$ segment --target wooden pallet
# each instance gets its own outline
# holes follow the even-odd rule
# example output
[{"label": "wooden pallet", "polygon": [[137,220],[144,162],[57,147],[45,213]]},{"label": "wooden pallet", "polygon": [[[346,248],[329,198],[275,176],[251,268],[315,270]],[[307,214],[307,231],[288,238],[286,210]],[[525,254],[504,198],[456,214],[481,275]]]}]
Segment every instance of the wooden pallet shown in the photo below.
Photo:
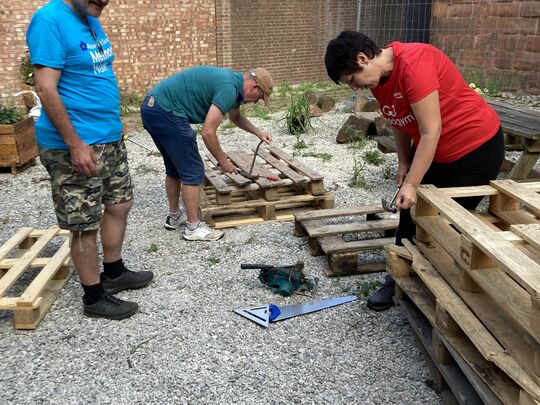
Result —
[{"label": "wooden pallet", "polygon": [[[39,230],[29,227],[22,228],[0,247],[0,310],[13,311],[14,324],[16,329],[35,329],[45,315],[63,287],[72,275],[74,269],[70,265],[70,246],[69,231],[60,230],[57,226],[44,230]],[[51,242],[59,238],[63,240],[61,245],[51,257],[40,256],[45,249],[51,249]],[[18,296],[7,296],[14,285],[18,287],[24,287],[24,291]],[[40,269],[31,281],[25,281],[31,269]]]},{"label": "wooden pallet", "polygon": [[[453,261],[460,272],[462,284],[471,292],[484,292],[519,326],[532,337],[536,344],[540,344],[540,246],[538,234],[539,223],[536,216],[540,215],[540,199],[536,191],[540,191],[540,183],[517,183],[511,180],[492,181],[489,186],[440,189],[430,186],[421,186],[418,190],[418,200],[413,217],[417,225],[417,238],[419,247],[428,254],[432,252],[438,252],[437,247]],[[489,213],[482,216],[472,214],[455,202],[452,197],[489,195]],[[434,263],[442,259],[438,257],[433,259]],[[435,250],[427,250],[432,244]]]},{"label": "wooden pallet", "polygon": [[[311,254],[316,256],[324,254],[328,255],[328,266],[325,270],[326,275],[330,277],[363,273],[375,271],[381,271],[385,269],[385,263],[358,264],[358,254],[364,251],[381,249],[386,245],[394,243],[395,239],[391,236],[397,227],[398,218],[382,218],[378,216],[385,212],[381,206],[375,205],[370,205],[353,208],[342,208],[311,211],[295,214],[295,236],[308,236],[308,246]],[[366,215],[365,220],[360,221],[356,219],[351,222],[335,223],[326,223],[326,221],[342,217],[356,217]],[[364,240],[348,240],[348,236],[362,234]],[[371,233],[384,233],[384,236],[373,237]]]},{"label": "wooden pallet", "polygon": [[0,166],[0,173],[11,173],[12,175],[16,175],[21,173],[28,169],[36,164],[36,162],[35,158],[33,158],[28,161],[24,163],[20,164],[15,164],[8,166]]},{"label": "wooden pallet", "polygon": [[[249,224],[258,223],[270,220],[283,221],[294,220],[293,213],[307,210],[331,208],[334,204],[333,194],[325,191],[322,176],[309,168],[299,161],[276,147],[271,147],[258,150],[258,159],[253,168],[252,173],[262,176],[254,182],[238,174],[225,175],[220,171],[214,158],[210,155],[205,162],[205,171],[206,185],[201,189],[200,204],[201,218],[207,223],[216,228],[234,227]],[[237,167],[249,172],[253,156],[241,151],[234,151],[227,154]],[[277,174],[280,180],[272,181],[263,177]]]},{"label": "wooden pallet", "polygon": [[[409,299],[429,322],[432,328],[431,354],[438,367],[450,364],[456,364],[484,403],[523,404],[540,404],[540,381],[535,375],[531,376],[520,361],[511,354],[506,346],[492,334],[485,324],[485,319],[480,319],[469,306],[452,288],[419,249],[404,239],[405,247],[387,246],[387,269],[396,282],[396,302],[404,304],[406,312]],[[453,387],[449,383],[454,393],[464,385]],[[496,310],[492,305],[491,314],[497,316]],[[469,403],[465,398],[459,403]]]},{"label": "wooden pallet", "polygon": [[[218,168],[217,163],[210,154],[205,162],[205,180],[206,186],[211,186],[210,190],[215,194],[215,200],[218,205],[225,205],[231,203],[235,191],[243,191],[259,198],[263,198],[269,201],[277,201],[279,197],[279,188],[293,185],[299,191],[313,195],[322,195],[326,194],[323,182],[323,176],[308,167],[297,159],[275,146],[270,146],[265,148],[261,147],[258,152],[256,162],[252,170],[252,174],[261,176],[257,181],[252,181],[238,174],[229,174],[225,176],[222,171]],[[239,168],[249,173],[254,155],[239,150],[226,153],[230,160]],[[271,181],[263,176],[279,175],[279,181]]]}]

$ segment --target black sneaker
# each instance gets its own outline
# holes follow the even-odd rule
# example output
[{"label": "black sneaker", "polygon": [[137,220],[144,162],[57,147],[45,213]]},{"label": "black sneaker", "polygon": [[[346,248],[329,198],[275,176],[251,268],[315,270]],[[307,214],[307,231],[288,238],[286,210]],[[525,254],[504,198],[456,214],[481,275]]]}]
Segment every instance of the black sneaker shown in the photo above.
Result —
[{"label": "black sneaker", "polygon": [[370,296],[367,302],[367,307],[374,311],[382,311],[386,310],[390,308],[394,305],[393,299],[395,292],[395,283],[393,279],[387,274],[384,284],[376,291]]},{"label": "black sneaker", "polygon": [[121,320],[132,316],[138,311],[139,307],[137,303],[119,299],[105,292],[95,304],[88,305],[83,297],[84,309],[84,314],[89,317],[100,318],[104,318],[114,320]]},{"label": "black sneaker", "polygon": [[102,272],[100,276],[102,284],[106,292],[110,294],[115,294],[121,291],[129,289],[136,289],[144,287],[150,283],[153,278],[153,273],[150,271],[146,271],[134,272],[125,268],[121,275],[116,278],[112,279],[108,277]]}]

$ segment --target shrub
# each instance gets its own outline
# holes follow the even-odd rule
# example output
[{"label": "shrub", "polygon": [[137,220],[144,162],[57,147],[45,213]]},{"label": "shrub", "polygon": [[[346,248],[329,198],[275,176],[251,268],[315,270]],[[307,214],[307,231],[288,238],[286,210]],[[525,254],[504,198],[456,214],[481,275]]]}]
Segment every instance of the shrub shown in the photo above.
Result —
[{"label": "shrub", "polygon": [[290,134],[295,135],[301,134],[307,132],[308,128],[312,128],[311,123],[311,117],[309,108],[309,104],[307,100],[304,96],[300,96],[296,101],[293,96],[292,102],[287,109],[285,116],[286,121],[288,130]]},{"label": "shrub", "polygon": [[0,104],[0,125],[11,125],[21,121],[27,116],[23,111],[18,108],[14,106],[8,105],[4,105]]}]

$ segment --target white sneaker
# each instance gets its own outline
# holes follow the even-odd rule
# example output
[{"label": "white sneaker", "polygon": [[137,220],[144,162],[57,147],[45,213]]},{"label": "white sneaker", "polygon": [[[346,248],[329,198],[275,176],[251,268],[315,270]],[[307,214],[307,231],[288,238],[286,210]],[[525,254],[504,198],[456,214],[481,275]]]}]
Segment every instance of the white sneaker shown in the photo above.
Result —
[{"label": "white sneaker", "polygon": [[194,241],[215,241],[221,238],[224,234],[224,232],[210,228],[204,222],[200,222],[198,227],[194,230],[189,230],[188,226],[184,229],[184,233],[183,235],[184,239]]},{"label": "white sneaker", "polygon": [[186,214],[184,211],[180,211],[180,216],[176,219],[175,219],[169,215],[167,215],[166,220],[164,225],[165,229],[170,230],[175,230],[181,226],[181,225],[185,224],[187,219]]}]

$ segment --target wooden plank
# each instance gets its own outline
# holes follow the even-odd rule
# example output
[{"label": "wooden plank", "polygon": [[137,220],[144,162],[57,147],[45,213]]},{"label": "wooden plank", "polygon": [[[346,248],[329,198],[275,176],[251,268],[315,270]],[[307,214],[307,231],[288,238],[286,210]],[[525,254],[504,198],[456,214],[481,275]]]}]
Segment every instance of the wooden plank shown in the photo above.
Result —
[{"label": "wooden plank", "polygon": [[310,168],[292,156],[288,154],[281,149],[275,146],[271,145],[268,149],[273,155],[285,161],[288,165],[301,172],[308,177],[313,181],[323,180],[324,178],[322,175]]},{"label": "wooden plank", "polygon": [[228,186],[223,178],[223,172],[213,168],[211,168],[205,163],[205,176],[209,183],[216,189],[218,193],[225,194],[231,193],[234,190]]},{"label": "wooden plank", "polygon": [[[28,267],[39,268],[41,268],[46,266],[52,259],[53,258],[35,258]],[[9,269],[19,262],[19,261],[18,257],[17,259],[4,259],[0,261],[0,270],[5,270]],[[69,264],[69,258],[66,258],[65,262],[62,264],[67,265]]]},{"label": "wooden plank", "polygon": [[443,307],[457,323],[485,359],[494,363],[536,400],[540,400],[540,387],[525,372],[521,367],[493,337],[471,311],[444,281],[429,262],[422,255],[419,250],[404,238],[404,244],[414,257],[412,265],[417,274],[437,299],[437,304]]},{"label": "wooden plank", "polygon": [[370,239],[355,241],[343,241],[343,239],[330,236],[331,237],[324,237],[317,239],[318,242],[321,248],[327,255],[340,252],[353,252],[377,249],[381,249],[388,245],[395,243],[395,238],[384,238]]},{"label": "wooden plank", "polygon": [[[218,165],[217,161],[211,154],[207,154],[207,158],[217,167],[215,168],[211,168],[207,165],[205,165],[207,168],[213,170],[215,175],[211,178],[207,177],[211,184],[215,187],[218,192],[223,194],[230,193],[232,190],[221,177],[225,174],[221,170],[217,169]],[[227,173],[226,175],[237,184],[240,186],[244,186],[252,183],[252,181],[234,173]],[[211,181],[217,178],[222,181],[217,180],[215,184]],[[206,169],[205,172],[206,175]]]},{"label": "wooden plank", "polygon": [[537,223],[533,224],[518,224],[510,226],[510,230],[520,236],[526,241],[531,244],[534,248],[540,250],[540,224]]},{"label": "wooden plank", "polygon": [[14,249],[29,236],[30,232],[34,229],[31,227],[24,227],[20,229],[3,244],[0,248],[0,260],[2,260]]},{"label": "wooden plank", "polygon": [[522,203],[534,214],[537,216],[540,216],[540,195],[535,192],[522,188],[519,184],[512,180],[496,180],[490,182],[490,186],[491,185],[502,193],[520,201]]},{"label": "wooden plank", "polygon": [[420,186],[417,190],[417,194],[433,206],[448,220],[473,242],[475,246],[493,260],[508,274],[522,285],[535,299],[540,299],[540,265],[532,260],[519,250],[514,248],[510,242],[506,241],[495,233],[484,223],[470,213],[456,202],[434,188]]},{"label": "wooden plank", "polygon": [[309,180],[304,176],[291,169],[290,167],[277,159],[264,149],[259,149],[258,156],[262,157],[268,163],[276,169],[280,171],[283,175],[289,178],[292,182],[297,183],[305,183]]},{"label": "wooden plank", "polygon": [[[481,186],[472,186],[456,187],[440,188],[439,190],[443,193],[449,197],[453,198],[473,196],[487,196],[500,194],[500,191],[490,185],[483,185]],[[540,182],[529,182],[519,183],[521,187],[527,190],[536,192],[540,192]]]},{"label": "wooden plank", "polygon": [[307,232],[310,237],[319,237],[350,233],[367,232],[373,232],[391,229],[396,229],[398,224],[398,219],[385,219],[383,220],[376,220],[352,223],[336,224],[327,224],[321,225],[317,222],[305,221],[303,224]]},{"label": "wooden plank", "polygon": [[316,220],[328,218],[332,218],[348,216],[357,216],[378,213],[385,213],[384,209],[379,205],[365,205],[367,206],[362,206],[342,208],[336,208],[310,211],[299,213],[295,215],[295,219],[299,221]]},{"label": "wooden plank", "polygon": [[[249,172],[252,157],[250,158],[245,152],[241,151],[228,151],[227,154],[229,158],[236,166],[245,171]],[[283,184],[279,181],[271,181],[263,177],[259,177],[255,182],[262,188],[268,188],[280,186]],[[260,166],[256,165],[253,169],[252,174],[256,175],[265,176],[271,176],[275,174],[268,170]]]},{"label": "wooden plank", "polygon": [[0,280],[0,298],[4,295],[27,269],[31,263],[47,245],[54,236],[58,233],[59,229],[56,227],[48,229],[25,254],[21,257],[20,261],[7,272]]},{"label": "wooden plank", "polygon": [[66,240],[54,255],[50,261],[39,273],[25,290],[21,296],[17,304],[24,306],[31,306],[42,294],[48,283],[55,275],[59,269],[70,255],[70,241]]}]

